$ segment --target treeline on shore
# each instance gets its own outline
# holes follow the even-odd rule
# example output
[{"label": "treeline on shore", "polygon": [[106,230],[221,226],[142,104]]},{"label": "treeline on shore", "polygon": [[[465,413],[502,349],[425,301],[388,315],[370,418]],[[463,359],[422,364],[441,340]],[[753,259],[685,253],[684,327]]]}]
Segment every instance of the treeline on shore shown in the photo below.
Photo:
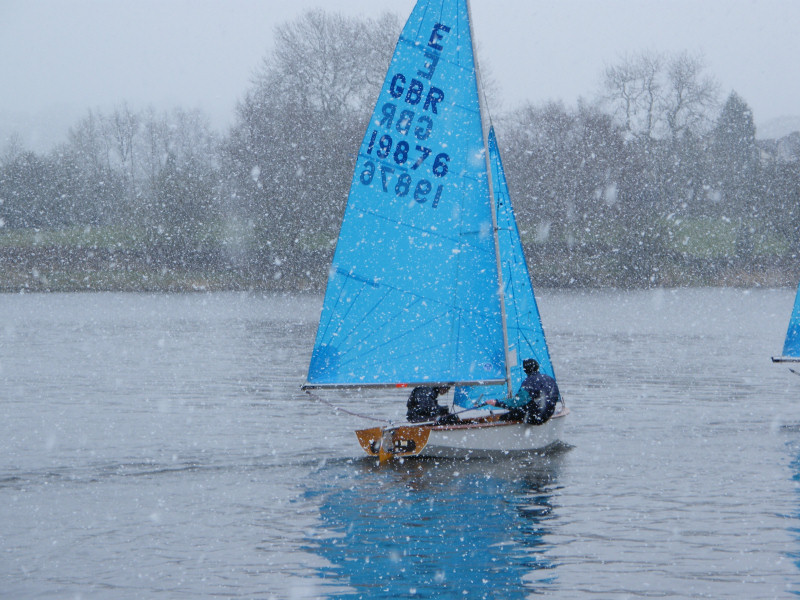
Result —
[{"label": "treeline on shore", "polygon": [[[391,14],[374,21],[315,11],[278,28],[274,53],[268,55],[238,106],[234,125],[224,135],[211,130],[206,116],[196,111],[135,110],[123,105],[110,112],[91,111],[71,129],[67,141],[45,155],[28,151],[13,138],[0,147],[0,291],[79,290],[172,290],[254,289],[299,291],[323,289],[361,140],[389,61],[401,23]],[[560,103],[524,106],[495,115],[495,124],[534,286],[563,286],[796,285],[800,269],[800,132],[775,140],[756,140],[754,117],[746,101],[734,92],[723,94],[700,60],[687,54],[665,56],[645,53],[624,58],[603,73],[603,86],[595,98],[579,100],[574,108]],[[490,93],[490,106],[503,104],[501,92]],[[535,72],[518,74],[535,80]]]}]

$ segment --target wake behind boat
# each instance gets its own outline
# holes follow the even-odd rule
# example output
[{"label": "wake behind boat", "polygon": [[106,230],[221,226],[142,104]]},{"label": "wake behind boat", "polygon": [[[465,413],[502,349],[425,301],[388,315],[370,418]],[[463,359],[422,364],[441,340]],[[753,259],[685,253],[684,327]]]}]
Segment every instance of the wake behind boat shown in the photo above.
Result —
[{"label": "wake behind boat", "polygon": [[381,458],[422,455],[463,456],[479,450],[514,451],[543,449],[559,441],[567,410],[562,399],[554,415],[550,405],[545,417],[534,421],[504,417],[485,402],[492,398],[511,406],[524,379],[522,359],[535,359],[540,372],[554,382],[555,377],[529,275],[495,135],[485,107],[474,49],[468,0],[419,0],[403,29],[358,156],[327,287],[305,389],[360,388],[454,388],[455,405],[467,411],[455,418],[360,430],[356,433],[364,450]]}]

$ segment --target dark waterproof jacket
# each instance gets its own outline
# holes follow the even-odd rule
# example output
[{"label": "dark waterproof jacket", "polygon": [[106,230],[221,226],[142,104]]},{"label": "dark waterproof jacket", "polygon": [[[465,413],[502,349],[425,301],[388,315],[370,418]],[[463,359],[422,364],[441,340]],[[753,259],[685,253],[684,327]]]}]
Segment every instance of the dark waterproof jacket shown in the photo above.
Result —
[{"label": "dark waterproof jacket", "polygon": [[528,376],[522,383],[520,389],[514,397],[500,404],[510,410],[508,416],[509,420],[523,420],[527,423],[534,424],[541,424],[547,421],[551,417],[560,398],[560,393],[556,381],[548,375],[537,371]]},{"label": "dark waterproof jacket", "polygon": [[407,403],[407,420],[410,422],[416,422],[431,421],[441,416],[448,414],[449,408],[441,406],[437,403],[438,393],[437,388],[427,387],[418,387],[413,389]]}]

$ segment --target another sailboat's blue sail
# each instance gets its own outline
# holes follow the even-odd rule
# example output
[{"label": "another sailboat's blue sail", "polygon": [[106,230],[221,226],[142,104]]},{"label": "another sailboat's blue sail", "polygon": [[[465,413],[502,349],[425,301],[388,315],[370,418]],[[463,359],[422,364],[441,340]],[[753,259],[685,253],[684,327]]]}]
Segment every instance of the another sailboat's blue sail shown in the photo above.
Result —
[{"label": "another sailboat's blue sail", "polygon": [[[539,362],[541,372],[555,376],[525,258],[496,138],[493,127],[489,133],[489,153],[492,171],[492,179],[495,198],[508,334],[512,389],[517,391],[525,377],[522,367],[523,359],[534,358]],[[454,399],[456,404],[466,408],[475,406],[488,399],[499,399],[507,396],[507,388],[502,385],[474,387],[460,387],[456,389]]]},{"label": "another sailboat's blue sail", "polygon": [[329,277],[306,386],[369,385],[495,381],[505,379],[505,364],[491,213],[475,64],[466,0],[419,0],[402,32],[357,159],[353,180]]},{"label": "another sailboat's blue sail", "polygon": [[800,286],[799,284],[795,301],[786,336],[782,356],[785,358],[800,359]]}]

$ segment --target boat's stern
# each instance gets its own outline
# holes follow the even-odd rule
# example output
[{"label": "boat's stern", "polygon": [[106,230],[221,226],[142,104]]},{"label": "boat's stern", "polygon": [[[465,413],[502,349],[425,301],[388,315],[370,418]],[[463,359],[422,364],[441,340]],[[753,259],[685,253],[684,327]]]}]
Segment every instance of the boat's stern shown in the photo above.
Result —
[{"label": "boat's stern", "polygon": [[431,430],[430,426],[416,426],[412,425],[387,428],[378,427],[360,430],[355,432],[360,445],[367,454],[378,457],[382,461],[388,458],[397,458],[418,455],[426,446]]}]

